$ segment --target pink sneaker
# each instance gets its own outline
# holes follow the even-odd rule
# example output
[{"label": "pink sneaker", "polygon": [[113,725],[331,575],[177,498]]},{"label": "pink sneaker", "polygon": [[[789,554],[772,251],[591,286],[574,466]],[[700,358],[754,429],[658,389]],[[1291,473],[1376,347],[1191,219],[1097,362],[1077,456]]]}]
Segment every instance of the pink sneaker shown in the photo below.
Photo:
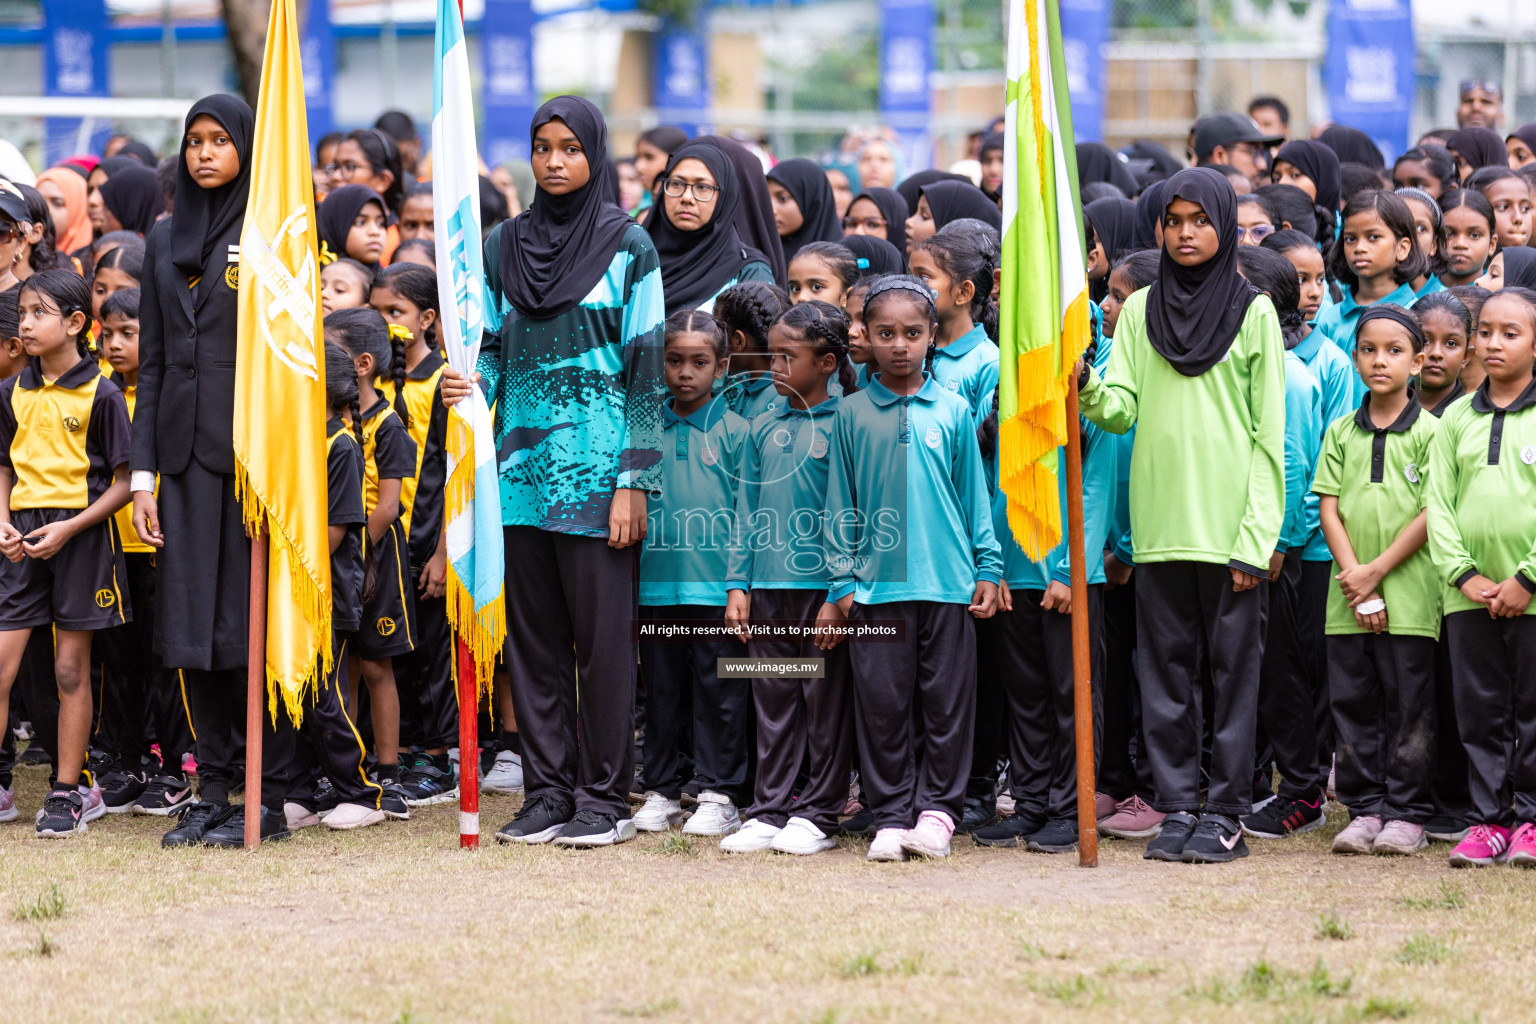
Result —
[{"label": "pink sneaker", "polygon": [[1114,814],[1118,807],[1119,802],[1109,795],[1101,792],[1095,792],[1095,819],[1099,822]]},{"label": "pink sneaker", "polygon": [[192,753],[189,752],[183,756],[182,763],[182,769],[184,774],[194,777],[198,775],[198,768],[196,760]]},{"label": "pink sneaker", "polygon": [[0,787],[0,822],[8,822],[18,819],[19,813],[15,805],[14,789],[7,787]]},{"label": "pink sneaker", "polygon": [[1525,822],[1518,826],[1510,839],[1508,852],[1504,858],[1507,863],[1527,868],[1536,867],[1536,824]]},{"label": "pink sneaker", "polygon": [[1472,827],[1465,838],[1454,848],[1448,859],[1452,867],[1488,866],[1496,862],[1509,847],[1511,830],[1495,824],[1480,824]]},{"label": "pink sneaker", "polygon": [[1372,854],[1376,839],[1382,833],[1384,826],[1379,814],[1362,814],[1354,817],[1345,828],[1335,837],[1331,848],[1333,853],[1342,854]]},{"label": "pink sneaker", "polygon": [[1126,839],[1147,838],[1159,834],[1165,815],[1161,812],[1157,812],[1137,795],[1118,802],[1113,813],[1099,820],[1098,827],[1101,834],[1115,838]]},{"label": "pink sneaker", "polygon": [[907,834],[907,830],[891,827],[879,829],[866,854],[866,860],[878,862],[898,862],[906,859],[906,853],[903,847],[903,842]]},{"label": "pink sneaker", "polygon": [[947,857],[950,852],[950,841],[955,827],[952,819],[945,812],[929,810],[921,812],[916,826],[903,837],[901,847],[909,853],[936,858]]},{"label": "pink sneaker", "polygon": [[1427,847],[1428,839],[1422,826],[1405,821],[1396,819],[1386,823],[1372,845],[1372,853],[1380,855],[1411,855]]}]

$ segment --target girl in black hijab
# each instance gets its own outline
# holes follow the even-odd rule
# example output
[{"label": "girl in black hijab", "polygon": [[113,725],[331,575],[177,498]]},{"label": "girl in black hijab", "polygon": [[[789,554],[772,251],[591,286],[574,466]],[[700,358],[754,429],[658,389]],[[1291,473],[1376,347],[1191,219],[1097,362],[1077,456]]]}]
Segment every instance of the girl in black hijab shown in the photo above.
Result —
[{"label": "girl in black hijab", "polygon": [[1001,231],[1001,213],[997,205],[968,180],[960,182],[940,181],[923,187],[915,212],[907,221],[906,230],[909,255],[918,243],[935,234],[950,222],[964,218],[975,218]]},{"label": "girl in black hijab", "polygon": [[[167,668],[179,671],[195,730],[201,802],[192,806],[180,767],[168,761],[139,802],[163,814],[190,808],[162,841],[164,845],[241,845],[245,810],[227,799],[237,780],[246,719],[238,697],[246,688],[250,549],[236,492],[233,440],[238,288],[257,285],[239,278],[238,254],[249,189],[254,114],[242,99],[221,94],[200,99],[188,112],[176,167],[174,214],[155,225],[146,238],[140,305],[140,360],[132,442],[133,527],[142,541],[157,549],[153,632]],[[283,806],[294,767],[294,731],[264,715],[263,783],[260,834],[264,840],[287,836]]]},{"label": "girl in black hijab", "polygon": [[1156,181],[1149,184],[1136,200],[1136,212],[1131,245],[1132,250],[1160,248],[1160,240],[1159,228],[1161,223],[1163,208],[1161,198],[1166,181]]},{"label": "girl in black hijab", "polygon": [[[1267,577],[1282,525],[1285,496],[1285,351],[1274,306],[1237,273],[1236,195],[1226,178],[1209,167],[1182,170],[1166,182],[1160,203],[1165,235],[1157,282],[1125,299],[1104,377],[1082,366],[1081,413],[1115,434],[1137,431],[1130,469],[1130,515],[1137,565],[1136,609],[1139,634],[1146,643],[1140,677],[1147,757],[1164,817],[1160,835],[1146,848],[1146,858],[1202,863],[1229,861],[1247,854],[1239,817],[1251,813],[1255,727],[1264,626],[1265,593],[1258,585]],[[1216,700],[1205,705],[1213,739],[1208,795],[1201,807],[1200,727],[1201,664],[1207,665]],[[1208,481],[1240,474],[1229,500],[1212,501]]]},{"label": "girl in black hijab", "polygon": [[1462,181],[1481,168],[1491,166],[1508,167],[1508,153],[1504,141],[1494,132],[1486,127],[1474,126],[1458,130],[1447,141],[1447,147],[1456,159],[1457,172]]},{"label": "girl in black hijab", "polygon": [[1340,160],[1331,148],[1316,140],[1292,140],[1282,146],[1275,156],[1272,173],[1274,183],[1293,185],[1312,194],[1315,204],[1330,212],[1339,210],[1341,194]]},{"label": "girl in black hijab", "polygon": [[[861,191],[851,202],[843,224],[845,237],[864,233],[888,241],[904,256],[906,249],[906,235],[905,224],[912,211],[900,193],[894,190],[882,188],[872,188]],[[876,220],[883,221],[883,228],[876,229],[871,224]]]},{"label": "girl in black hijab", "polygon": [[911,212],[915,211],[923,189],[929,185],[942,181],[953,181],[974,184],[968,176],[932,169],[916,172],[899,183],[895,190],[906,204],[910,216]]},{"label": "girl in black hijab", "polygon": [[1131,249],[1136,217],[1136,204],[1128,199],[1104,198],[1088,204],[1084,209],[1084,218],[1092,233],[1093,255],[1088,271],[1091,298],[1099,303],[1107,293],[1109,273],[1116,260]]},{"label": "girl in black hijab", "polygon": [[[673,154],[661,179],[661,192],[645,223],[659,254],[667,314],[688,309],[712,310],[714,299],[727,287],[749,280],[773,281],[766,255],[744,243],[736,227],[736,215],[742,197],[733,164],[719,147],[703,139],[686,144]],[[717,191],[706,203],[691,189],[680,197],[669,194],[673,175],[681,172],[693,177],[699,164],[713,177]],[[691,193],[697,217],[708,213],[708,221],[688,230],[674,223],[671,206],[685,202]],[[694,168],[683,166],[692,161]]]},{"label": "girl in black hijab", "polygon": [[1137,195],[1138,185],[1128,166],[1119,156],[1105,144],[1098,142],[1084,142],[1076,144],[1076,158],[1080,185],[1095,182],[1104,182],[1117,186],[1126,197]]},{"label": "girl in black hijab", "polygon": [[[387,213],[383,197],[367,185],[345,185],[331,191],[317,209],[317,232],[321,245],[321,263],[327,265],[340,257],[349,257],[371,268],[377,268],[383,251]],[[366,214],[370,218],[367,225],[359,224],[359,218]]]},{"label": "girl in black hijab", "polygon": [[1359,163],[1378,171],[1385,169],[1385,161],[1380,150],[1370,136],[1358,129],[1343,125],[1332,125],[1318,136],[1318,140],[1333,150],[1341,163]]},{"label": "girl in black hijab", "polygon": [[123,169],[103,183],[100,189],[104,212],[103,225],[104,233],[116,230],[128,230],[142,235],[148,233],[163,210],[162,195],[156,172],[143,166]]},{"label": "girl in black hijab", "polygon": [[978,160],[981,166],[981,189],[990,199],[1000,204],[1002,195],[1002,181],[1005,170],[1005,135],[1001,132],[993,132],[984,138],[978,154]]},{"label": "girl in black hijab", "polygon": [[694,140],[715,146],[727,157],[733,168],[740,197],[734,219],[737,232],[743,242],[763,255],[773,274],[773,280],[783,286],[787,281],[787,264],[773,214],[773,209],[761,160],[738,141],[723,136],[711,135]]},{"label": "girl in black hijab", "polygon": [[790,263],[803,245],[818,241],[836,242],[842,239],[843,233],[836,210],[836,201],[824,169],[814,162],[803,158],[794,158],[782,162],[766,174],[786,265]]}]

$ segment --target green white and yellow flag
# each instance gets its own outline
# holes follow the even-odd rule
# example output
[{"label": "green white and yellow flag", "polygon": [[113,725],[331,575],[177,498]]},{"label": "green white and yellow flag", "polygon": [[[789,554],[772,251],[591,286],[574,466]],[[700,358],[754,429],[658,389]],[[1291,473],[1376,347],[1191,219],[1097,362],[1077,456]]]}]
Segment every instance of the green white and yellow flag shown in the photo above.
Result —
[{"label": "green white and yellow flag", "polygon": [[1010,0],[1008,38],[1000,337],[999,428],[999,483],[1008,500],[1007,518],[1015,540],[1030,557],[1037,560],[1059,543],[1062,533],[1057,450],[1067,440],[1065,406],[1070,371],[1089,343],[1090,317],[1074,143],[1057,0]]},{"label": "green white and yellow flag", "polygon": [[320,309],[317,236],[299,44],[293,0],[273,0],[253,138],[250,192],[240,245],[234,444],[237,488],[248,528],[266,527],[269,538],[266,658],[269,712],[274,715],[279,694],[293,722],[300,722],[306,690],[331,668],[331,588],[327,516],[327,417]]}]

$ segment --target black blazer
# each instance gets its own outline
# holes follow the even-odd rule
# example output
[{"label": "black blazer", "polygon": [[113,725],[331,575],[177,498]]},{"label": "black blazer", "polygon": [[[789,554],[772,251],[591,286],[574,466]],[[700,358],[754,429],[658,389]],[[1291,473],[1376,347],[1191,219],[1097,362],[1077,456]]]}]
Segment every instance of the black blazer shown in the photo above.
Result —
[{"label": "black blazer", "polygon": [[194,455],[202,466],[215,473],[232,474],[235,469],[232,434],[237,342],[237,253],[231,255],[230,248],[238,245],[242,223],[236,222],[211,251],[205,272],[193,287],[172,263],[171,217],[157,223],[148,234],[141,283],[138,391],[133,422],[131,468],[175,475],[185,471]]}]

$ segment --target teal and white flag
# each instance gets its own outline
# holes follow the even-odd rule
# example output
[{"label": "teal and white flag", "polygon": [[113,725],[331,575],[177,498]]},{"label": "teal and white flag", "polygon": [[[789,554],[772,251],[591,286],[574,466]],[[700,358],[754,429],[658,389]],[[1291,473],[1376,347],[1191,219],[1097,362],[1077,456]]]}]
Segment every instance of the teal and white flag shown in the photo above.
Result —
[{"label": "teal and white flag", "polygon": [[[467,377],[475,371],[484,323],[484,284],[477,152],[469,66],[458,0],[440,0],[437,9],[432,135],[433,185],[436,261],[442,295],[442,339],[449,365]],[[453,627],[473,655],[481,696],[488,694],[495,660],[505,639],[503,541],[492,418],[484,396],[477,390],[450,410],[447,434],[447,477],[445,501],[447,556],[447,612]]]}]

